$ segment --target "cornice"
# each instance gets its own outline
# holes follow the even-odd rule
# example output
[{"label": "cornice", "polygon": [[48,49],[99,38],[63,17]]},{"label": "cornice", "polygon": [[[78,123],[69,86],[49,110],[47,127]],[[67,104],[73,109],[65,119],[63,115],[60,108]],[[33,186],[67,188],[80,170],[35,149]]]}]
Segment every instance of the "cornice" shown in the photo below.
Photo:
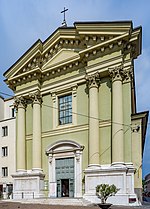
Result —
[{"label": "cornice", "polygon": [[19,59],[5,72],[4,75],[6,78],[11,76],[15,74],[14,73],[16,73],[16,71],[14,72],[14,69],[17,69],[18,72],[22,67],[22,65],[28,64],[27,63],[29,59],[31,60],[35,55],[40,54],[41,54],[42,47],[42,43],[40,39],[32,45]]},{"label": "cornice", "polygon": [[15,91],[15,96],[21,96],[28,97],[30,93],[36,92],[37,91],[41,91],[41,86],[39,84],[35,84],[30,87],[27,87],[20,90]]},{"label": "cornice", "polygon": [[63,91],[65,89],[71,88],[70,89],[78,84],[85,83],[85,78],[84,80],[85,74],[86,73],[79,75],[75,75],[68,79],[69,78],[62,79],[60,83],[60,81],[54,82],[52,82],[49,86],[49,84],[40,86],[42,85],[35,84],[29,87],[24,88],[20,90],[15,91],[15,95],[18,96],[24,95],[22,96],[27,97],[28,97],[29,94],[38,90],[40,91],[42,95],[48,94],[54,92],[61,91],[59,90]]},{"label": "cornice", "polygon": [[58,28],[58,30],[57,30],[43,42],[43,53],[45,53],[45,51],[46,51],[54,45],[59,41],[62,39],[76,39],[80,37],[77,37],[76,29],[74,28],[73,28],[66,30],[68,28],[63,29],[65,28]]},{"label": "cornice", "polygon": [[99,34],[113,34],[120,35],[128,31],[131,31],[133,27],[132,22],[133,21],[108,21],[110,22],[104,21],[94,21],[96,22],[91,21],[89,22],[75,22],[74,24],[77,29],[79,34],[86,33],[87,35],[87,33],[91,34],[91,32],[95,32]]},{"label": "cornice", "polygon": [[81,57],[83,53],[85,56],[86,57],[87,57],[87,53],[91,53],[95,50],[99,50],[100,49],[102,53],[104,51],[106,47],[109,47],[111,50],[113,47],[114,46],[110,44],[114,43],[112,44],[117,43],[119,47],[120,46],[122,45],[122,42],[118,41],[120,40],[124,40],[129,38],[129,33],[126,33],[118,37],[116,37],[106,41],[93,46],[81,51],[80,53],[79,51],[79,53]]},{"label": "cornice", "polygon": [[18,74],[12,78],[9,79],[9,81],[10,81],[21,78],[24,80],[26,80],[22,78],[27,78],[28,75],[31,75],[29,77],[30,79],[32,75],[36,72],[37,72],[41,73],[41,69],[38,67],[35,68],[30,70],[26,70],[23,72],[21,73],[23,74]]},{"label": "cornice", "polygon": [[[42,134],[42,138],[50,137],[53,136],[60,135],[68,133],[78,132],[83,131],[87,131],[89,127],[88,124],[84,124],[82,125],[71,125],[64,127],[65,126],[60,127],[62,126],[56,128],[56,129],[50,131],[44,132]],[[110,120],[108,120],[104,122],[100,122],[99,124],[99,128],[111,126],[111,124]],[[27,140],[31,140],[32,139],[32,135],[27,135],[26,138]]]}]

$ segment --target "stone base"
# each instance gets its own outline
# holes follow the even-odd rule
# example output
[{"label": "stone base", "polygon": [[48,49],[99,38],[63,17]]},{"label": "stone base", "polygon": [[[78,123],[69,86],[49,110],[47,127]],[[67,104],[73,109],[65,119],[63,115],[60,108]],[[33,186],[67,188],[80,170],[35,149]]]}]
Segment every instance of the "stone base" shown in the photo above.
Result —
[{"label": "stone base", "polygon": [[85,176],[85,193],[83,197],[88,200],[94,203],[99,203],[100,199],[96,196],[96,186],[99,184],[104,184],[102,183],[109,184],[114,184],[119,190],[116,195],[108,198],[107,202],[111,203],[115,205],[128,205],[137,206],[140,204],[136,195],[134,192],[134,168],[132,164],[132,163],[125,164],[118,163],[111,165],[95,166],[94,164],[93,168],[91,164],[88,168],[84,170]]},{"label": "stone base", "polygon": [[40,198],[45,196],[44,193],[44,178],[45,176],[42,171],[26,171],[22,172],[17,172],[14,174],[12,176],[14,180],[13,193],[13,199],[29,199]]}]

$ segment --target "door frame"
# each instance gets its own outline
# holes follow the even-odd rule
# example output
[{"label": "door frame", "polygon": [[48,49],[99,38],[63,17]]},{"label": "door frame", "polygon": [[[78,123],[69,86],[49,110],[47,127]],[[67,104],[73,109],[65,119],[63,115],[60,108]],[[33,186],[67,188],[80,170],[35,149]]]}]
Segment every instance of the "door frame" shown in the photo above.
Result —
[{"label": "door frame", "polygon": [[56,159],[68,158],[73,157],[74,159],[74,197],[82,197],[82,155],[84,147],[73,141],[69,140],[61,140],[51,145],[47,148],[46,153],[48,157],[48,161],[49,179],[49,197],[57,197],[57,188],[55,188],[55,195],[54,192],[50,189],[54,186],[53,185],[57,186],[56,178],[55,163]]}]

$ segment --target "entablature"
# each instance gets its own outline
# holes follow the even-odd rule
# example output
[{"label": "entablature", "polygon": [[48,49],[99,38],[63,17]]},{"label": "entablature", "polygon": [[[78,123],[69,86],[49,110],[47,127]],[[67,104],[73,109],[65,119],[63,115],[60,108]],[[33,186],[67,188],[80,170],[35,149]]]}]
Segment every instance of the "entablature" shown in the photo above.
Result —
[{"label": "entablature", "polygon": [[100,22],[74,23],[75,27],[59,28],[47,39],[43,43],[39,40],[3,75],[6,77],[6,82],[11,89],[15,90],[18,85],[21,85],[32,81],[38,79],[41,84],[47,79],[51,79],[51,78],[65,74],[74,70],[78,70],[83,67],[86,67],[88,62],[91,60],[95,60],[97,57],[101,57],[116,51],[120,50],[122,55],[130,53],[130,58],[136,58],[140,53],[141,44],[140,46],[141,36],[141,27],[133,30],[131,21],[127,21],[125,22]]}]

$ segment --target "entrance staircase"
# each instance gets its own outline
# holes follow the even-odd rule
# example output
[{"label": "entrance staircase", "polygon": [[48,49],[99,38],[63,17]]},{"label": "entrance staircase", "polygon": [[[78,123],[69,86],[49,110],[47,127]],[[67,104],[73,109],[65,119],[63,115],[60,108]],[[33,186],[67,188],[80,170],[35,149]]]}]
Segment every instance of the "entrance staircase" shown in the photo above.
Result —
[{"label": "entrance staircase", "polygon": [[33,203],[41,204],[56,205],[67,205],[82,206],[89,206],[93,204],[91,202],[86,200],[83,198],[41,198],[39,199],[22,199],[16,200],[18,199],[14,199],[4,200],[7,201],[12,202],[16,202],[27,203],[25,204],[30,203],[31,205],[31,203],[35,204]]}]

